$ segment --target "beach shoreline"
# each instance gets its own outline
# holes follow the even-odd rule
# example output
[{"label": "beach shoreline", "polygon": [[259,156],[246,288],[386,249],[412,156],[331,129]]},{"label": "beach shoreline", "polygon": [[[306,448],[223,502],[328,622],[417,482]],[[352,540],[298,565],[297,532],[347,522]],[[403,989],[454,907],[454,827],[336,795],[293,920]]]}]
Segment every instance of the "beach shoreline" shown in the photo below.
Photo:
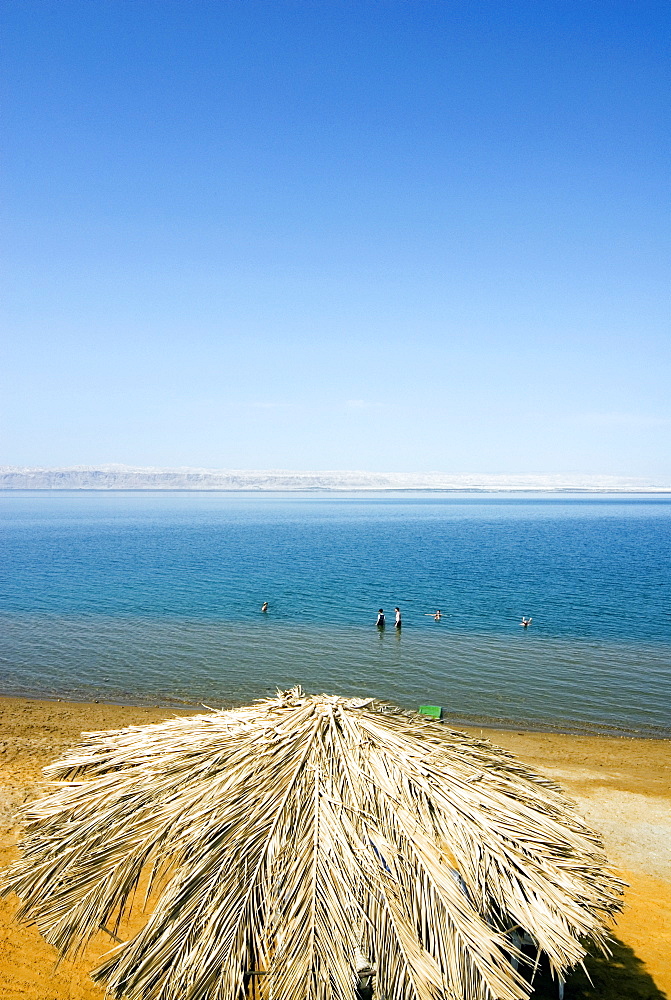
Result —
[{"label": "beach shoreline", "polygon": [[[671,740],[606,736],[461,726],[447,719],[447,724],[504,748],[559,783],[572,798],[590,826],[602,836],[610,861],[627,884],[625,906],[614,931],[619,946],[608,975],[615,975],[625,953],[639,992],[629,994],[622,986],[609,993],[595,985],[594,998],[636,996],[659,998],[671,993]],[[159,722],[174,715],[199,714],[204,708],[137,706],[0,697],[0,867],[16,857],[21,805],[44,792],[42,768],[58,758],[86,732]],[[88,971],[112,942],[104,942],[74,962],[65,961],[54,969],[56,952],[41,939],[36,929],[15,924],[16,899],[0,903],[0,993],[5,999],[101,1000],[103,993],[88,979]]]},{"label": "beach shoreline", "polygon": [[[671,741],[671,724],[667,728],[652,727],[647,731],[614,723],[599,725],[589,721],[565,720],[554,722],[526,718],[518,719],[504,717],[494,718],[474,715],[468,716],[450,712],[442,708],[441,721],[446,727],[471,734],[520,733],[541,736],[545,734],[581,738],[599,738],[619,740],[650,741],[664,743]],[[100,691],[101,698],[84,697],[74,698],[68,693],[47,695],[27,689],[21,689],[8,692],[0,691],[0,701],[21,701],[89,706],[101,704],[113,708],[132,710],[150,709],[169,714],[173,712],[192,714],[213,710],[229,710],[275,694],[275,689],[269,687],[265,694],[251,697],[243,703],[240,699],[209,699],[207,704],[178,697],[129,697],[125,700],[105,697],[105,691]],[[406,710],[413,710],[408,706],[399,705]],[[489,734],[486,739],[496,742]]]}]

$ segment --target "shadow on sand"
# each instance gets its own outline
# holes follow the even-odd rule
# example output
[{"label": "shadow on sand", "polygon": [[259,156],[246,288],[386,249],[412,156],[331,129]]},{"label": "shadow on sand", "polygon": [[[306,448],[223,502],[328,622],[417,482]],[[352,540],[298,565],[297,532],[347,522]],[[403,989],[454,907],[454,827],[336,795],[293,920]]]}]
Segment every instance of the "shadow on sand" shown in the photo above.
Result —
[{"label": "shadow on sand", "polygon": [[[615,938],[611,942],[612,955],[608,958],[595,952],[589,954],[584,963],[592,983],[581,968],[576,969],[569,977],[565,985],[564,1000],[668,1000],[667,994],[659,989],[652,978],[645,970],[643,963],[629,946]],[[530,1000],[557,1000],[558,994],[557,984],[553,981],[548,968],[544,965],[535,981],[537,985]]]}]

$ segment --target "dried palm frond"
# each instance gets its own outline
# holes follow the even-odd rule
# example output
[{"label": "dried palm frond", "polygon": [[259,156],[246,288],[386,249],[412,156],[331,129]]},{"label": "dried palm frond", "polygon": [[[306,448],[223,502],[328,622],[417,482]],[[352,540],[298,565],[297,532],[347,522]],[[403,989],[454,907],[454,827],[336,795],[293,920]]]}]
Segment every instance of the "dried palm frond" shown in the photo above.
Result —
[{"label": "dried palm frond", "polygon": [[45,938],[63,952],[80,949],[103,925],[117,931],[142,877],[157,902],[142,931],[114,950],[93,976],[114,996],[142,1000],[234,1000],[252,995],[268,1000],[353,1000],[362,963],[375,967],[376,997],[397,1000],[517,1000],[532,990],[515,966],[522,957],[512,942],[512,931],[526,931],[559,976],[583,958],[585,939],[604,946],[608,920],[619,907],[621,886],[608,868],[598,839],[585,827],[559,789],[502,750],[385,703],[305,695],[297,688],[247,707],[86,736],[85,742],[45,773],[64,783],[51,796],[31,806],[22,859],[5,872],[0,888],[21,897],[20,917],[34,920]]}]

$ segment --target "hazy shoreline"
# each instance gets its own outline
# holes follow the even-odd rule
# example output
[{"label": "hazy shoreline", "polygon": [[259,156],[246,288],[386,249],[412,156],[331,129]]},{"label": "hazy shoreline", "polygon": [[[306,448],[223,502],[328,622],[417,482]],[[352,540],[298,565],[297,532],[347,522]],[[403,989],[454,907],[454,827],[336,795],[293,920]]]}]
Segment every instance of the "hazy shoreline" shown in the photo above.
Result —
[{"label": "hazy shoreline", "polygon": [[279,494],[292,493],[363,495],[378,494],[394,494],[429,495],[455,494],[492,495],[501,494],[524,495],[534,494],[545,495],[569,495],[629,497],[630,496],[671,497],[671,488],[657,489],[581,489],[572,487],[560,488],[455,488],[358,488],[315,487],[277,488],[258,488],[242,487],[238,489],[207,487],[202,488],[170,487],[12,487],[1,486],[0,492],[33,492],[50,493],[67,492],[90,493],[154,493],[158,492],[183,493],[225,493],[232,494],[255,493]]},{"label": "hazy shoreline", "polygon": [[259,470],[139,467],[118,465],[52,467],[0,466],[0,490],[84,490],[105,491],[148,490],[240,492],[315,492],[485,493],[509,492],[513,493],[646,494],[671,493],[671,482],[628,476],[536,473],[436,473],[370,472],[358,470]]}]

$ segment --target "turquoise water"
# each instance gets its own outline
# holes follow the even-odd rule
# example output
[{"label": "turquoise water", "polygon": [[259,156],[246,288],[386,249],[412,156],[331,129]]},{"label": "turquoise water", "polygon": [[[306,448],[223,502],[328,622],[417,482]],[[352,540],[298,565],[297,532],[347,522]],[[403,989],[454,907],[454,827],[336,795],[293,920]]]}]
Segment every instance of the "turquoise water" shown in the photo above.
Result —
[{"label": "turquoise water", "polygon": [[[184,701],[217,705],[247,701],[282,686],[301,682],[306,689],[381,696],[412,708],[421,702],[441,704],[450,718],[462,722],[671,735],[671,497],[595,497],[472,495],[281,495],[277,494],[25,492],[0,492],[0,692],[10,694],[162,704]],[[397,603],[403,610],[403,630],[374,628],[377,608],[384,607],[390,621]],[[519,628],[521,615],[534,616],[530,630]],[[428,614],[439,606],[445,615],[438,623]],[[259,612],[263,600],[271,602],[267,615]]]}]

